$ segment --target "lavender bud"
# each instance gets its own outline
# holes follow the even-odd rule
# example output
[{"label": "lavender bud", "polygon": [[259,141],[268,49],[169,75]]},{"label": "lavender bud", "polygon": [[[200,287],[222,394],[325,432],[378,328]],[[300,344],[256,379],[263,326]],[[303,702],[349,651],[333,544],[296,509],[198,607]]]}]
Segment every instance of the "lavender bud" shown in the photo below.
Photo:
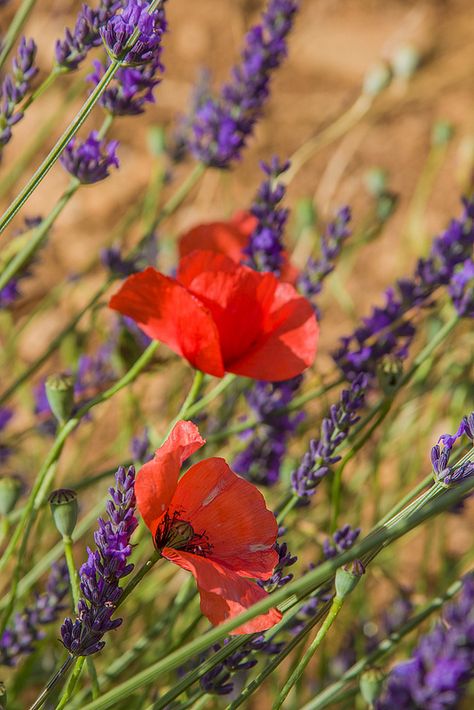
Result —
[{"label": "lavender bud", "polygon": [[47,400],[50,408],[57,420],[61,424],[68,420],[73,410],[74,404],[74,378],[67,374],[64,373],[60,374],[55,374],[51,375],[46,379],[45,386]]},{"label": "lavender bud", "polygon": [[60,158],[60,162],[66,170],[83,184],[90,184],[95,183],[104,179],[108,176],[110,167],[119,167],[119,162],[115,152],[118,145],[118,141],[110,141],[108,144],[104,139],[100,139],[97,131],[92,131],[86,141],[78,144],[75,137],[69,142]]},{"label": "lavender bud", "polygon": [[77,493],[71,489],[59,489],[52,492],[49,497],[50,508],[55,525],[58,530],[63,537],[70,538],[76,526],[78,514],[78,510]]}]

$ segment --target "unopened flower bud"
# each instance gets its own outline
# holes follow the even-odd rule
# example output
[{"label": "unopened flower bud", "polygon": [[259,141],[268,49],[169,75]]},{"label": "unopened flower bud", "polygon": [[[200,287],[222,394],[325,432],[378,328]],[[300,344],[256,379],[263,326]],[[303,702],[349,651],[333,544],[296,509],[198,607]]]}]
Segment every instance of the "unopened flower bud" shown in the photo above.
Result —
[{"label": "unopened flower bud", "polygon": [[448,122],[442,120],[436,122],[432,129],[431,140],[432,145],[436,146],[440,146],[445,145],[450,142],[454,135],[454,125]]},{"label": "unopened flower bud", "polygon": [[382,690],[384,679],[384,673],[379,668],[373,667],[361,674],[359,682],[360,691],[363,698],[367,703],[372,708],[374,704],[380,695]]},{"label": "unopened flower bud", "polygon": [[377,369],[377,375],[379,384],[381,388],[386,395],[391,395],[397,387],[403,374],[403,362],[399,357],[392,355],[386,355],[381,360]]},{"label": "unopened flower bud", "polygon": [[335,577],[336,598],[343,599],[350,594],[357,585],[361,576],[365,573],[365,568],[362,562],[357,558],[343,567],[337,569]]},{"label": "unopened flower bud", "polygon": [[23,490],[23,484],[20,478],[15,476],[3,476],[0,480],[0,515],[7,515],[12,511],[21,495]]},{"label": "unopened flower bud", "polygon": [[370,68],[364,79],[363,88],[363,93],[370,96],[376,96],[386,89],[391,82],[392,76],[389,65],[385,62],[380,61]]},{"label": "unopened flower bud", "polygon": [[77,522],[78,510],[77,495],[75,491],[70,489],[59,489],[52,492],[49,497],[49,501],[51,510],[55,525],[62,536],[69,537],[71,536]]},{"label": "unopened flower bud", "polygon": [[421,61],[421,53],[414,45],[406,44],[397,49],[392,59],[392,67],[394,75],[402,79],[410,79],[414,74],[420,65]]},{"label": "unopened flower bud", "polygon": [[70,416],[72,412],[74,404],[74,380],[72,376],[65,374],[55,374],[48,377],[45,384],[47,400],[52,411],[59,423],[65,422]]}]

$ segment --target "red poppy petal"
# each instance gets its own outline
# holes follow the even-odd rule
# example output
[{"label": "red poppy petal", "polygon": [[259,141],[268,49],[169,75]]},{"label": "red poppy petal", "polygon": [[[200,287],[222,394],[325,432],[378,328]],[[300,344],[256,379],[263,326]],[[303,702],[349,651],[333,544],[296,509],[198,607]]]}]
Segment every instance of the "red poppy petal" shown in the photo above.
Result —
[{"label": "red poppy petal", "polygon": [[205,444],[196,425],[189,421],[179,421],[174,427],[165,442],[156,452],[153,460],[143,465],[137,474],[135,484],[135,492],[138,509],[145,523],[154,537],[160,520],[168,508],[177,488],[179,473],[183,462],[197,450]]},{"label": "red poppy petal", "polygon": [[109,307],[134,319],[143,331],[150,337],[161,341],[169,346],[173,351],[187,359],[194,367],[210,374],[220,377],[224,376],[224,371],[217,329],[210,313],[203,305],[175,280],[165,276],[149,266],[145,271],[129,276],[119,290],[110,300]]},{"label": "red poppy petal", "polygon": [[195,251],[180,262],[177,279],[184,285],[198,298],[211,313],[219,333],[219,337],[225,368],[227,362],[237,360],[253,347],[261,336],[265,319],[278,283],[274,276],[270,274],[263,275],[246,267],[237,265],[225,255],[209,252],[199,252]]},{"label": "red poppy petal", "polygon": [[[264,590],[256,584],[219,565],[212,560],[183,551],[165,548],[162,555],[182,568],[191,572],[196,579],[201,599],[201,610],[214,626],[236,616],[262,599],[268,596]],[[276,608],[247,622],[230,633],[235,635],[261,632],[270,628],[281,620],[282,615]]]},{"label": "red poppy petal", "polygon": [[298,295],[292,285],[285,283],[279,283],[265,325],[265,334],[251,350],[235,361],[225,363],[226,370],[236,374],[266,381],[279,381],[289,379],[301,373],[315,361],[319,329],[313,309],[308,300]]},{"label": "red poppy petal", "polygon": [[249,238],[255,229],[258,223],[257,218],[248,211],[239,211],[235,213],[231,220],[231,224],[235,226],[246,239],[247,243]]},{"label": "red poppy petal", "polygon": [[181,258],[196,250],[203,250],[217,252],[226,255],[234,261],[238,263],[242,260],[242,250],[245,246],[248,240],[247,235],[239,230],[239,228],[230,222],[215,222],[211,223],[198,225],[182,235],[179,241],[179,254]]},{"label": "red poppy petal", "polygon": [[210,557],[226,567],[243,576],[265,579],[270,577],[278,560],[278,555],[274,547],[277,536],[278,527],[274,514],[267,509],[264,497],[256,487],[233,472],[222,458],[213,457],[202,461],[192,466],[179,482],[171,505],[183,511],[183,518],[190,522],[196,534],[204,534],[211,547]]}]

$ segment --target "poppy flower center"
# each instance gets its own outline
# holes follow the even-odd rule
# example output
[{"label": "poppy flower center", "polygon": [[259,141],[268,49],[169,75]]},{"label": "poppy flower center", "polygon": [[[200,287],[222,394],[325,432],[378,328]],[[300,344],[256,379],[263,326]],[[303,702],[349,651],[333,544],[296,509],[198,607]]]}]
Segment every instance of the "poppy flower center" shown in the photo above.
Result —
[{"label": "poppy flower center", "polygon": [[165,513],[163,520],[158,529],[155,536],[155,542],[157,549],[161,551],[165,547],[182,550],[206,557],[212,550],[205,532],[196,534],[191,524],[187,521],[182,519],[180,511],[176,511],[171,515]]}]

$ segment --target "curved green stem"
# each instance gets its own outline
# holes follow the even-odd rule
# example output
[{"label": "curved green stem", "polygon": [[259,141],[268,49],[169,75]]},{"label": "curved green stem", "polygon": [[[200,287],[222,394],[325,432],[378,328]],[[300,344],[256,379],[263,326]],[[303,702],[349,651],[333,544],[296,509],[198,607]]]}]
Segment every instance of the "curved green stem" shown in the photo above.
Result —
[{"label": "curved green stem", "polygon": [[76,568],[73,557],[73,552],[72,548],[73,542],[71,537],[65,535],[62,539],[64,549],[64,553],[68,570],[74,612],[77,614],[78,604],[80,597],[79,582]]},{"label": "curved green stem", "polygon": [[[96,104],[121,66],[123,59],[133,46],[138,38],[140,29],[136,29],[123,52],[121,58],[112,60],[101,79],[93,90],[76,116],[58,140],[48,155],[35,172],[32,177],[6,210],[0,221],[0,235],[6,227],[26,202],[56,162],[66,146],[86,120]],[[149,5],[149,13],[154,10],[163,0],[152,0]]]}]

